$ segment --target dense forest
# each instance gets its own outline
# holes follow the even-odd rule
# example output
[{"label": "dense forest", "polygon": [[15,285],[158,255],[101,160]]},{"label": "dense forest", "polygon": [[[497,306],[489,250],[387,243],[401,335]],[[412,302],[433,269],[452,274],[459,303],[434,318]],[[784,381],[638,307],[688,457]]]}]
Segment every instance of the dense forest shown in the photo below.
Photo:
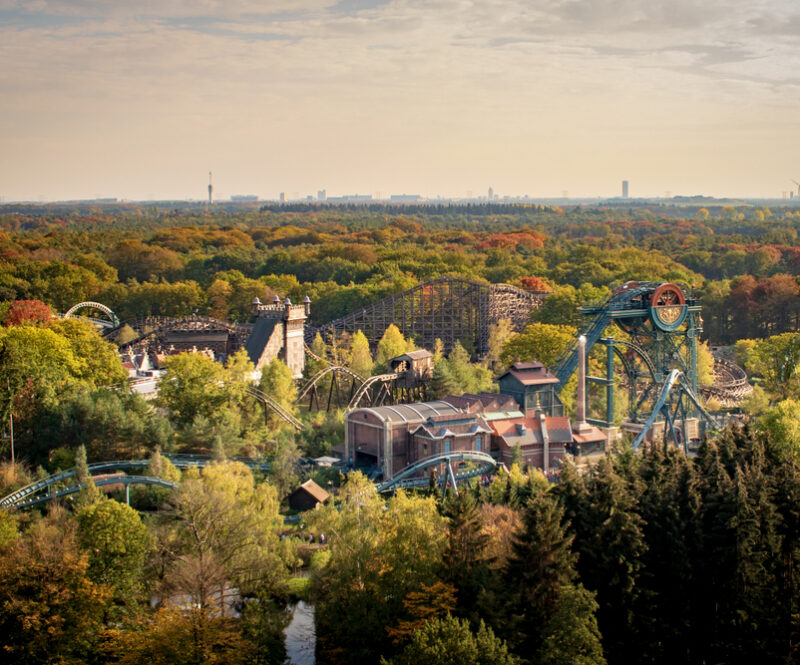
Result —
[{"label": "dense forest", "polygon": [[[785,663],[798,661],[800,586],[800,337],[800,211],[748,207],[578,208],[510,206],[374,208],[307,206],[205,212],[119,205],[110,208],[71,206],[0,208],[0,454],[0,496],[53,473],[73,468],[85,489],[64,499],[25,510],[0,509],[0,645],[10,663],[284,663],[283,633],[298,598],[315,604],[317,663],[453,663]],[[566,463],[555,485],[537,471],[519,465],[445,494],[430,490],[380,496],[365,475],[309,466],[308,458],[327,454],[343,439],[342,412],[310,413],[296,403],[297,387],[284,363],[275,360],[262,371],[259,388],[303,422],[299,432],[263,410],[247,390],[254,367],[243,351],[219,363],[199,353],[167,357],[158,399],[148,402],[130,389],[116,346],[84,321],[56,317],[81,300],[100,301],[129,323],[151,316],[205,315],[236,322],[250,320],[252,299],[311,297],[311,323],[320,324],[427,280],[446,275],[515,286],[549,294],[523,333],[493,325],[486,358],[473,357],[467,339],[446,356],[436,347],[432,396],[493,389],[493,379],[518,356],[552,364],[582,326],[578,306],[601,302],[625,280],[678,282],[699,297],[703,307],[702,384],[713,380],[709,346],[719,347],[746,369],[756,389],[738,408],[736,423],[704,442],[693,456],[657,445],[634,453],[623,444],[586,472]],[[374,349],[362,334],[313,342],[306,377],[334,362],[365,376],[385,370],[387,360],[416,346],[391,326]],[[146,473],[180,487],[133,487],[129,508],[119,487],[108,494],[95,486],[88,465],[108,459],[148,459]],[[308,477],[334,494],[325,507],[287,519],[287,494]],[[181,471],[168,460],[175,453],[204,455],[210,463]],[[116,342],[133,333],[122,327]]]}]

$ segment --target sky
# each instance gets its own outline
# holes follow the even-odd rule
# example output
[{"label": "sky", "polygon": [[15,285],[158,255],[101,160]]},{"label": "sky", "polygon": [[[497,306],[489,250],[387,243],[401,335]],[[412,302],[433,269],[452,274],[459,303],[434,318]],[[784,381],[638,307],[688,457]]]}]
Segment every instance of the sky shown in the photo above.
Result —
[{"label": "sky", "polygon": [[0,0],[0,199],[6,201],[116,197],[126,199],[204,199],[211,170],[217,199],[237,194],[304,196],[325,189],[329,195],[414,193],[429,197],[485,196],[490,185],[499,196],[618,197],[623,179],[630,180],[630,196],[696,195],[779,198],[800,180],[800,4],[795,0],[159,0]]}]

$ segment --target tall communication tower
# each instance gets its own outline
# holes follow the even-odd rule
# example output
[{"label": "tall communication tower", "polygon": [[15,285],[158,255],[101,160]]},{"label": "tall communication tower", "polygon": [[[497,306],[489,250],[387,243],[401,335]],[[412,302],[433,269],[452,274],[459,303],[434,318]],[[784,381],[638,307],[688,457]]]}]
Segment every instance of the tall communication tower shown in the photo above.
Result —
[{"label": "tall communication tower", "polygon": [[213,202],[213,191],[212,178],[212,174],[209,170],[208,198],[208,205],[211,206]]}]

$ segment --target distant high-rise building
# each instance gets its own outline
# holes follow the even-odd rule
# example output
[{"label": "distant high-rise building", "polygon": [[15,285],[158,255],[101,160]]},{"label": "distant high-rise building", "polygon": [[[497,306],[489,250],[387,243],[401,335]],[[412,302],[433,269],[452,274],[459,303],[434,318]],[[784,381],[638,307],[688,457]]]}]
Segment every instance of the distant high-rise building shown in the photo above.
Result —
[{"label": "distant high-rise building", "polygon": [[279,196],[279,200],[281,203],[285,203],[286,199],[286,197],[285,192],[280,192]]},{"label": "distant high-rise building", "polygon": [[622,183],[622,198],[628,198],[629,196],[629,183],[627,180],[623,180]]},{"label": "distant high-rise building", "polygon": [[488,190],[488,199],[489,201],[493,201],[494,199],[494,191],[492,187],[489,187]]},{"label": "distant high-rise building", "polygon": [[322,190],[318,190],[317,195],[317,200],[320,201],[325,201],[327,197],[326,191],[327,190],[323,189]]},{"label": "distant high-rise building", "polygon": [[208,198],[208,203],[210,206],[213,202],[213,191],[212,178],[212,174],[209,170]]}]

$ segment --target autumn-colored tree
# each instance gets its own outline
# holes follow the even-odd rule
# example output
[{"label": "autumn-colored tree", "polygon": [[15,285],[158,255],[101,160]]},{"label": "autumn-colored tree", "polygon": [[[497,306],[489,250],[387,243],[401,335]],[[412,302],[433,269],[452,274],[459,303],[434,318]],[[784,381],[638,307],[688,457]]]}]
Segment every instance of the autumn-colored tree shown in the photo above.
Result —
[{"label": "autumn-colored tree", "polygon": [[422,584],[420,591],[409,592],[403,602],[404,609],[409,618],[400,620],[396,627],[387,627],[387,631],[394,644],[399,644],[408,640],[415,631],[420,628],[428,621],[445,616],[454,610],[456,606],[456,589],[452,586],[439,581],[431,585]]},{"label": "autumn-colored tree", "polygon": [[553,290],[551,285],[544,279],[538,276],[528,276],[520,278],[520,283],[522,287],[528,290],[536,292],[550,292]]},{"label": "autumn-colored tree", "polygon": [[3,325],[7,326],[26,325],[42,325],[46,324],[51,320],[52,316],[50,309],[46,304],[39,300],[17,300],[12,302],[3,320]]},{"label": "autumn-colored tree", "polygon": [[25,536],[18,538],[0,552],[0,629],[5,657],[10,662],[24,664],[45,663],[82,664],[87,654],[93,651],[99,636],[102,618],[109,596],[107,588],[90,579],[88,556],[79,550],[73,523],[67,519],[50,518],[33,525]]}]

